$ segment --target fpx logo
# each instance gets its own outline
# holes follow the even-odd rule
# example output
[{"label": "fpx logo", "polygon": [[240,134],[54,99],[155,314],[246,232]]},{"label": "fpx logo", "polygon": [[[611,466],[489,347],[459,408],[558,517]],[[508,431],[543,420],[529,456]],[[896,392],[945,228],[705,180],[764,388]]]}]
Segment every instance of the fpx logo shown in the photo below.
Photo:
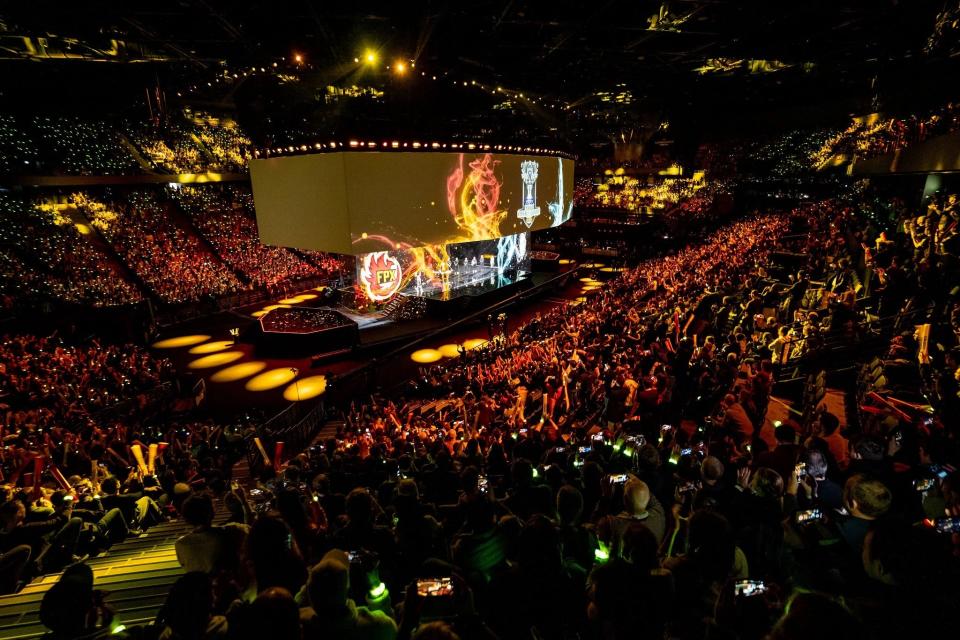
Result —
[{"label": "fpx logo", "polygon": [[394,295],[399,289],[402,283],[402,270],[399,261],[384,251],[371,253],[364,256],[361,273],[361,283],[369,299],[376,301],[386,300]]}]

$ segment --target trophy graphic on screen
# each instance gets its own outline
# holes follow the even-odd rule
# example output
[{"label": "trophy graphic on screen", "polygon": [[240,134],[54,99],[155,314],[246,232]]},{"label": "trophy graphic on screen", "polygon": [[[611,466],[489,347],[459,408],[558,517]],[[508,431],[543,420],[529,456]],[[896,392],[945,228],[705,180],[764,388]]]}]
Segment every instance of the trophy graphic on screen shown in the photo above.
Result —
[{"label": "trophy graphic on screen", "polygon": [[523,181],[523,206],[517,212],[517,217],[524,222],[527,228],[531,227],[534,221],[540,215],[540,209],[536,203],[536,183],[538,176],[538,163],[535,161],[528,160],[521,163],[521,177]]}]

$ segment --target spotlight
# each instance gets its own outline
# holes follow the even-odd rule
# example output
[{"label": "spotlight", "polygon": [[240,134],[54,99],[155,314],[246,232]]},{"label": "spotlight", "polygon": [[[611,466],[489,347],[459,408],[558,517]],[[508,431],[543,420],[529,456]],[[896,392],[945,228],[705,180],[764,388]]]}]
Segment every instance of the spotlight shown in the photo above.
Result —
[{"label": "spotlight", "polygon": [[365,61],[369,64],[374,64],[377,60],[377,56],[375,52],[371,50],[368,50],[365,55]]},{"label": "spotlight", "polygon": [[[298,65],[303,63],[303,56],[298,53],[294,55],[294,60]],[[276,66],[276,65],[277,64],[273,65]]]},{"label": "spotlight", "polygon": [[406,72],[407,68],[406,64],[402,61],[398,61],[394,66],[394,69],[398,75],[402,75]]}]

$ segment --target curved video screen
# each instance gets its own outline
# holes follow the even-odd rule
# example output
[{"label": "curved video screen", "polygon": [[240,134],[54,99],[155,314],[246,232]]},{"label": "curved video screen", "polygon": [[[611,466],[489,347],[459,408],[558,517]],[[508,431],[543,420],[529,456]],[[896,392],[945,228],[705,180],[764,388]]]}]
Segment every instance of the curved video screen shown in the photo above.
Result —
[{"label": "curved video screen", "polygon": [[569,219],[572,207],[573,161],[556,157],[476,152],[454,153],[418,152],[341,152],[250,160],[250,167],[260,240],[266,244],[357,255],[373,252],[491,240],[561,224]]}]

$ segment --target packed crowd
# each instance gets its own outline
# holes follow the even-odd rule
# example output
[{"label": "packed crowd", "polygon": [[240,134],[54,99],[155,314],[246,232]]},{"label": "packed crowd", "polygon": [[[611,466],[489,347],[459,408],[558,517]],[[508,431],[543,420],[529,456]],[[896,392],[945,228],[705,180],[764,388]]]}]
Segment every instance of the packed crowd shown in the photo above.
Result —
[{"label": "packed crowd", "polygon": [[3,308],[11,309],[16,305],[30,307],[49,302],[73,303],[96,307],[114,306],[135,303],[142,299],[140,292],[117,269],[108,257],[85,241],[77,227],[54,204],[36,203],[19,197],[2,194],[0,198],[0,214],[6,223],[0,230],[0,259],[4,260],[0,272],[3,294]]},{"label": "packed crowd", "polygon": [[55,335],[43,338],[29,335],[6,336],[0,344],[0,405],[3,434],[42,441],[54,429],[61,431],[75,426],[104,410],[138,398],[141,394],[173,381],[173,371],[169,361],[154,358],[147,350],[132,345],[120,346],[102,344],[95,340],[88,344],[70,344]]},{"label": "packed crowd", "polygon": [[743,156],[738,163],[739,170],[770,178],[786,178],[809,172],[815,168],[811,159],[836,133],[836,129],[796,129],[763,141],[744,144],[740,152]]},{"label": "packed crowd", "polygon": [[[137,303],[144,299],[141,281],[162,300],[173,303],[191,302],[251,289],[273,292],[307,278],[335,279],[343,270],[342,260],[335,255],[313,251],[300,252],[260,244],[249,187],[215,185],[177,189],[160,188],[98,192],[77,190],[68,197],[0,194],[0,214],[7,223],[0,231],[0,280],[2,284],[2,308],[29,310],[45,304],[80,304],[92,307],[112,307]],[[101,239],[100,235],[117,250],[120,261]],[[178,208],[188,215],[188,221],[173,214]],[[197,232],[211,244],[204,244]]]},{"label": "packed crowd", "polygon": [[672,208],[678,203],[691,197],[705,186],[702,175],[692,178],[681,178],[653,176],[633,176],[626,173],[623,167],[615,169],[606,169],[602,179],[590,181],[582,180],[575,185],[574,200],[578,206],[588,208],[593,207],[616,208],[631,212],[650,214]]},{"label": "packed crowd", "polygon": [[216,118],[203,114],[198,114],[194,120],[196,134],[215,159],[215,164],[222,170],[240,172],[246,170],[247,164],[251,151],[252,143],[234,120],[227,118]]},{"label": "packed crowd", "polygon": [[[124,199],[100,204],[85,194],[74,194],[73,203],[99,223],[99,228],[128,265],[162,300],[172,303],[186,302],[238,292],[243,287],[235,275],[213,254],[200,241],[189,229],[179,224],[171,215],[169,209],[170,204],[151,191],[133,191]],[[112,216],[98,215],[99,211],[110,212]]]},{"label": "packed crowd", "polygon": [[194,486],[222,492],[228,484],[233,465],[244,452],[243,432],[257,416],[242,415],[228,422],[205,419],[177,404],[176,379],[172,364],[133,344],[115,345],[92,340],[75,341],[54,334],[43,338],[30,335],[3,336],[0,348],[0,594],[12,593],[35,577],[57,571],[108,549],[113,545],[177,513],[177,508]]},{"label": "packed crowd", "polygon": [[248,278],[252,286],[269,288],[296,280],[324,275],[318,268],[289,249],[265,245],[260,242],[255,219],[252,196],[249,189],[231,186],[190,187],[186,186],[172,191],[173,196],[215,248],[220,256],[234,269]]},{"label": "packed crowd", "polygon": [[139,172],[139,167],[133,156],[123,144],[122,138],[116,129],[105,121],[93,120],[62,116],[35,116],[31,124],[38,137],[49,149],[49,156],[57,159],[57,164],[53,169],[64,173],[85,175],[128,174]]},{"label": "packed crowd", "polygon": [[[786,214],[757,215],[722,227],[699,242],[625,270],[580,303],[544,313],[479,350],[461,353],[452,365],[431,367],[398,392],[351,402],[339,433],[283,463],[265,460],[257,488],[230,487],[212,462],[199,468],[206,481],[190,484],[200,455],[158,475],[108,472],[95,495],[130,494],[133,503],[150,484],[150,502],[121,519],[128,531],[143,527],[142,513],[177,514],[195,528],[175,545],[183,570],[153,626],[121,632],[82,564],[71,566],[45,598],[40,617],[60,638],[105,632],[167,638],[329,637],[334,638],[664,638],[864,638],[931,634],[951,626],[960,551],[956,429],[946,408],[956,405],[957,388],[944,384],[931,416],[857,424],[819,408],[804,419],[772,424],[767,417],[777,379],[833,340],[855,344],[869,321],[863,292],[868,268],[879,275],[874,313],[887,316],[911,306],[940,328],[931,364],[948,375],[960,370],[960,314],[950,296],[958,275],[952,245],[940,242],[956,219],[956,198],[943,197],[919,220],[894,207],[886,220],[868,222],[855,202],[823,201]],[[21,493],[1,506],[3,567],[40,553],[41,569],[70,563],[86,539],[93,549],[110,542],[116,516],[105,510],[75,518],[68,503],[91,500],[80,489],[72,501],[61,490],[36,503]],[[50,520],[43,543],[22,542],[31,508]],[[229,525],[213,525],[217,500],[230,512]],[[200,446],[212,437],[208,427],[191,442]],[[798,257],[786,267],[775,251]],[[139,434],[143,442],[160,441],[160,435]]]},{"label": "packed crowd", "polygon": [[190,173],[203,171],[246,172],[252,143],[233,119],[191,114],[171,114],[163,124],[135,122],[119,117],[109,119],[54,115],[24,115],[0,114],[0,175],[28,174],[126,175],[155,172],[176,173]]},{"label": "packed crowd", "polygon": [[0,175],[12,174],[22,172],[28,172],[37,168],[39,159],[39,150],[31,136],[21,129],[13,116],[5,114],[0,114]]},{"label": "packed crowd", "polygon": [[211,162],[189,132],[174,124],[169,124],[162,127],[148,125],[132,128],[128,135],[129,139],[154,167],[172,173],[188,173],[197,172],[209,168]]},{"label": "packed crowd", "polygon": [[855,118],[845,130],[828,139],[812,156],[815,165],[819,167],[825,166],[834,156],[842,155],[866,158],[893,152],[924,141],[932,137],[960,130],[960,108],[951,102],[924,115],[911,115],[907,117],[867,117]]}]

